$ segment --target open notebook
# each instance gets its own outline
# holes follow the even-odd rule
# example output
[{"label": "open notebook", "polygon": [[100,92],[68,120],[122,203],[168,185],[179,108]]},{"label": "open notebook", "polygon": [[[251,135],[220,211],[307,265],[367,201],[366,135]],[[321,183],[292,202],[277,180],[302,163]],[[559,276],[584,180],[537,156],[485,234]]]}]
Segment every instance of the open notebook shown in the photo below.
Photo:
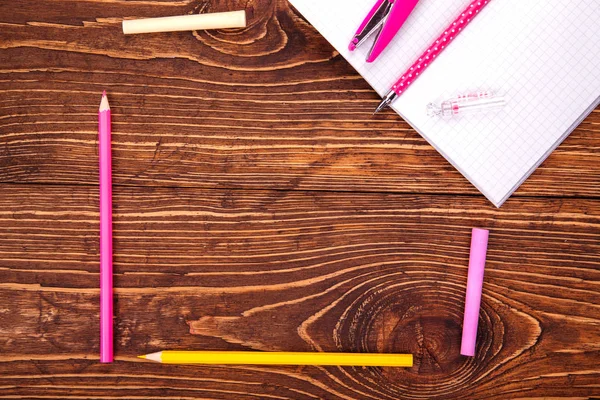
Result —
[{"label": "open notebook", "polygon": [[[501,205],[536,168],[600,102],[600,0],[494,0],[488,5],[404,94],[394,104],[394,109],[490,200],[497,206]],[[365,59],[370,47],[370,41],[352,53],[347,50],[349,41],[375,0],[290,0],[292,4],[351,64],[380,95],[384,95],[397,79],[472,0],[421,0],[393,41],[375,63],[367,64]],[[430,102],[439,102],[459,93],[479,90],[497,91],[507,96],[508,104],[503,110],[451,119],[438,119],[426,116],[426,105]]]}]

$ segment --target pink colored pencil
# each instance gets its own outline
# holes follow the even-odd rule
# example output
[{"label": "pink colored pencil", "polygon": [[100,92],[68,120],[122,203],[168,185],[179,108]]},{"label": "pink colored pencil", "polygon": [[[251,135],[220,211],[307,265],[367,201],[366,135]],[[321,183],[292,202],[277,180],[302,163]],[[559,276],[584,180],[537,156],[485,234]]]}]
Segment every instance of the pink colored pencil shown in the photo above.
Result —
[{"label": "pink colored pencil", "polygon": [[113,288],[112,243],[112,177],[111,154],[111,113],[105,90],[101,100],[98,117],[99,125],[99,176],[100,198],[100,363],[113,363]]}]

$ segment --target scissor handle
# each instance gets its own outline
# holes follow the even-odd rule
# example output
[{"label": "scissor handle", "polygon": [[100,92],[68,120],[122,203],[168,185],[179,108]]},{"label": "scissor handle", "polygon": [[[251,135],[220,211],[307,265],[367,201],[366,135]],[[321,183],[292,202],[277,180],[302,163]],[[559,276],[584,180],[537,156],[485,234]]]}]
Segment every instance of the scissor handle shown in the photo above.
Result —
[{"label": "scissor handle", "polygon": [[390,14],[379,35],[367,60],[367,62],[372,62],[379,56],[392,40],[408,18],[412,12],[419,0],[399,0],[394,2]]}]

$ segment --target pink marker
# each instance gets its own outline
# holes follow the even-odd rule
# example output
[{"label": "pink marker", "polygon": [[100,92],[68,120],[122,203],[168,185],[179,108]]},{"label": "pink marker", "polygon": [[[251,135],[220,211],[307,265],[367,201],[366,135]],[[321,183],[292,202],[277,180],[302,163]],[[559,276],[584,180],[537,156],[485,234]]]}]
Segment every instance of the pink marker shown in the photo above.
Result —
[{"label": "pink marker", "polygon": [[475,352],[481,297],[489,233],[486,229],[473,228],[472,233],[467,285],[462,335],[461,354],[467,356],[474,356]]},{"label": "pink marker", "polygon": [[112,248],[112,187],[111,146],[111,113],[105,90],[101,100],[98,117],[99,125],[99,176],[100,198],[100,363],[113,363],[113,293]]}]

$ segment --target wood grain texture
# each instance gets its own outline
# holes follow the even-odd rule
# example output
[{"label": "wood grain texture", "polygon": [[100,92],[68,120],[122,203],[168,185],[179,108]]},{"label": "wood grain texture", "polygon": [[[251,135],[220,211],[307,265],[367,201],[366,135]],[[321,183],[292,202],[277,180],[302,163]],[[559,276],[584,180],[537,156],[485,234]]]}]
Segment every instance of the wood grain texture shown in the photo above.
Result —
[{"label": "wood grain texture", "polygon": [[[495,208],[400,118],[391,113],[370,117],[379,100],[373,91],[286,1],[201,1],[43,0],[0,3],[0,398],[195,399],[511,399],[600,397],[600,110],[594,111],[500,210]],[[116,362],[110,366],[98,364],[98,211],[96,114],[102,88],[109,92],[113,118]],[[412,352],[416,363],[411,369],[371,368],[164,366],[141,361],[135,355],[165,349]],[[120,32],[121,19],[237,9],[252,6],[255,16],[248,29],[125,36]],[[482,303],[477,358],[459,357],[470,230],[474,225],[492,229]]]},{"label": "wood grain texture", "polygon": [[[499,210],[487,207],[483,198],[261,191],[226,191],[185,188],[116,188],[115,197],[116,365],[98,366],[97,191],[95,187],[6,185],[0,198],[1,272],[0,355],[4,394],[32,395],[43,387],[73,396],[99,393],[110,396],[220,397],[333,398],[498,398],[584,395],[599,392],[600,319],[599,268],[600,205],[597,201],[532,199],[514,201]],[[135,355],[165,348],[410,352],[416,355],[412,369],[364,368],[280,368],[159,366],[138,361]],[[459,356],[460,332],[471,226],[492,227],[476,359]]]},{"label": "wood grain texture", "polygon": [[[0,89],[3,95],[0,101],[0,182],[96,184],[96,133],[95,116],[99,93],[107,89],[113,110],[115,183],[123,185],[358,191],[417,193],[473,194],[479,193],[396,114],[388,112],[374,118],[370,115],[380,99],[327,42],[283,1],[143,2],[70,1],[4,2],[0,5]],[[600,195],[599,111],[584,122],[517,193],[529,196],[596,196]],[[199,9],[218,11],[238,8],[252,4],[256,15],[246,30],[123,36],[120,30],[121,18],[184,14]]]}]

